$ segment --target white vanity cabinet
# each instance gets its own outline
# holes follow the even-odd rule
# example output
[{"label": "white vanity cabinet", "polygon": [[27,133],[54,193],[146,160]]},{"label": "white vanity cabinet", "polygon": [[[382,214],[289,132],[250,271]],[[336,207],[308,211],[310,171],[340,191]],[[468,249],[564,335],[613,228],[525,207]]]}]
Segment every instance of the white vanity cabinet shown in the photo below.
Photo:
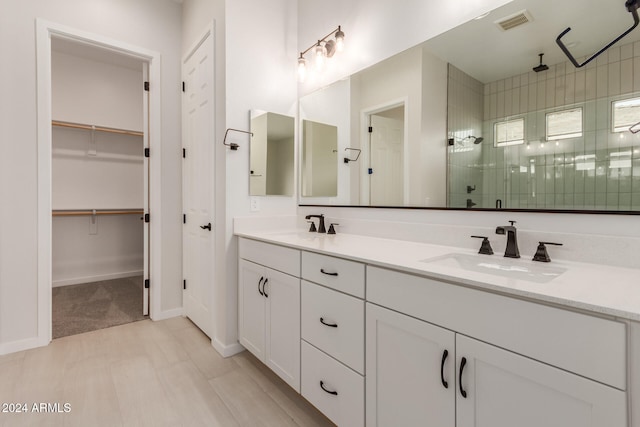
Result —
[{"label": "white vanity cabinet", "polygon": [[446,427],[455,425],[455,333],[391,310],[367,303],[366,312],[366,362],[367,366],[366,399],[366,426],[421,426],[428,425]]},{"label": "white vanity cabinet", "polygon": [[626,392],[626,329],[622,323],[474,290],[425,278],[373,267],[367,267],[367,300],[376,304],[367,303],[367,363],[367,426],[405,425],[474,426],[591,426],[623,427],[627,425]]},{"label": "white vanity cabinet", "polygon": [[[239,279],[239,340],[242,345],[264,363],[299,393],[300,390],[300,281],[299,277],[300,251],[250,240],[240,239]],[[285,271],[279,271],[266,265],[277,267]]]},{"label": "white vanity cabinet", "polygon": [[302,365],[301,394],[336,424],[342,426],[363,426],[365,417],[364,408],[365,391],[364,340],[365,304],[363,299],[365,292],[365,266],[361,263],[309,252],[302,252],[302,308],[301,312],[302,336]]},{"label": "white vanity cabinet", "polygon": [[592,426],[621,427],[627,426],[626,407],[626,396],[624,392],[517,354],[458,334],[456,338],[457,370],[458,375],[456,400],[457,414],[457,427],[471,427],[479,425],[533,427],[545,426],[574,427]]}]

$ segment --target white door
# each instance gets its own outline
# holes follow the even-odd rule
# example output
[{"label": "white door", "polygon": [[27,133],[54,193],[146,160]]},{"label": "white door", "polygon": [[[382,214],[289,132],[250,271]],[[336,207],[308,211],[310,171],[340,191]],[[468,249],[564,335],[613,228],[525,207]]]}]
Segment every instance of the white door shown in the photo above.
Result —
[{"label": "white door", "polygon": [[284,380],[298,392],[300,388],[300,279],[271,269],[266,269],[267,276],[263,285],[263,292],[267,303],[266,358],[265,363]]},{"label": "white door", "polygon": [[251,262],[241,259],[239,262],[239,315],[238,322],[240,343],[260,360],[264,361],[266,348],[265,337],[266,305],[263,288],[264,283],[266,279],[265,272],[265,268]]},{"label": "white door", "polygon": [[370,182],[370,204],[378,206],[401,206],[404,202],[404,107],[399,107],[389,111],[393,113],[387,115],[383,112],[370,115],[370,168],[369,172]]},{"label": "white door", "polygon": [[455,333],[427,323],[372,304],[366,303],[366,426],[441,426],[453,427],[455,423]]},{"label": "white door", "polygon": [[[626,397],[624,392],[530,359],[457,334],[456,344],[458,373],[462,373],[457,383],[456,404],[458,412],[457,427],[463,427],[541,427],[573,427],[596,426],[619,427],[626,426]],[[463,357],[465,362],[462,368]]]},{"label": "white door", "polygon": [[183,229],[183,271],[185,283],[183,294],[184,313],[204,332],[210,337],[212,336],[212,291],[214,276],[214,191],[214,55],[213,34],[209,31],[200,44],[183,62],[184,93],[183,98],[183,146],[185,150],[185,156],[183,164],[183,207],[186,220]]}]

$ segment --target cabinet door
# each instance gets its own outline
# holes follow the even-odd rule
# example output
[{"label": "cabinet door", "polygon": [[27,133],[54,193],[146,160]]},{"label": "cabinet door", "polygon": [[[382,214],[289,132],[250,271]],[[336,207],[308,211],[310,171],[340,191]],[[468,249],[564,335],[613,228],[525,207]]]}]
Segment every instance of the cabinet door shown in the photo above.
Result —
[{"label": "cabinet door", "polygon": [[[419,320],[367,303],[366,312],[366,426],[432,426],[453,427],[455,423],[455,337],[454,333]],[[445,351],[447,356],[443,363]]]},{"label": "cabinet door", "polygon": [[[484,426],[499,427],[573,427],[595,426],[626,427],[626,397],[624,392],[530,359],[458,334],[456,340],[458,374],[461,380],[456,382],[457,392],[458,427],[480,427]],[[466,362],[464,368],[460,368],[463,356]],[[465,398],[461,391],[467,393]]]},{"label": "cabinet door", "polygon": [[265,363],[270,368],[298,392],[300,391],[300,279],[271,269],[266,269],[266,282],[263,289],[267,308],[266,353]]},{"label": "cabinet door", "polygon": [[239,340],[242,345],[259,359],[264,361],[265,357],[265,299],[262,293],[262,287],[263,283],[266,278],[265,272],[265,268],[251,262],[241,259],[239,265]]}]

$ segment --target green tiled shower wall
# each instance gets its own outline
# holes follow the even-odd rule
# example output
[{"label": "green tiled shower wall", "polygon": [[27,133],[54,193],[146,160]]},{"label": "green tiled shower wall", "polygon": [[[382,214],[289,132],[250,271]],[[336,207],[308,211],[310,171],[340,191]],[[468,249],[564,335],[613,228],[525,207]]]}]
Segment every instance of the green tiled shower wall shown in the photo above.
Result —
[{"label": "green tiled shower wall", "polygon": [[[640,133],[610,131],[612,101],[640,97],[640,42],[612,48],[583,68],[577,69],[568,62],[552,66],[540,73],[531,72],[485,84],[480,82],[449,64],[448,115],[449,138],[454,138],[454,146],[449,146],[448,165],[448,205],[452,207],[467,207],[467,199],[477,207],[493,208],[500,204],[504,208],[541,209],[640,210]],[[583,136],[576,138],[545,142],[545,117],[547,113],[575,107],[583,108]],[[525,118],[525,144],[505,147],[494,147],[493,123],[521,117]],[[482,144],[473,144],[468,135],[484,137]],[[475,189],[467,193],[468,186]]]}]

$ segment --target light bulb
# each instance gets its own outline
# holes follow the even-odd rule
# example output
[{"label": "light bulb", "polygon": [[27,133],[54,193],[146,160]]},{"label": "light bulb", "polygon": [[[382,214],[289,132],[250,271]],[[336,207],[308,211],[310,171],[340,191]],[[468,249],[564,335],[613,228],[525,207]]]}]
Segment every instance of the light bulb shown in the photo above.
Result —
[{"label": "light bulb", "polygon": [[304,82],[306,75],[306,61],[302,55],[298,58],[298,77],[300,82]]},{"label": "light bulb", "polygon": [[315,60],[316,66],[318,69],[322,69],[324,65],[326,55],[326,51],[323,45],[322,46],[320,42],[319,41],[315,49]]},{"label": "light bulb", "polygon": [[336,50],[340,52],[344,51],[344,41],[345,33],[341,31],[341,27],[339,25],[338,30],[335,34],[336,44]]}]

